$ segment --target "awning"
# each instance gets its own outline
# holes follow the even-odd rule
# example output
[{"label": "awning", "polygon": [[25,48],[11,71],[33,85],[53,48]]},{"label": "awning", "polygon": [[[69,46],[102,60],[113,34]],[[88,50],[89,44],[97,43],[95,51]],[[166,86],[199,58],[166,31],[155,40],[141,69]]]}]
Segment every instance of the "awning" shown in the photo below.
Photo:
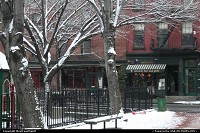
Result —
[{"label": "awning", "polygon": [[126,69],[128,73],[129,72],[154,72],[152,73],[164,72],[164,70],[166,66],[166,64],[135,64],[133,65],[128,65]]}]

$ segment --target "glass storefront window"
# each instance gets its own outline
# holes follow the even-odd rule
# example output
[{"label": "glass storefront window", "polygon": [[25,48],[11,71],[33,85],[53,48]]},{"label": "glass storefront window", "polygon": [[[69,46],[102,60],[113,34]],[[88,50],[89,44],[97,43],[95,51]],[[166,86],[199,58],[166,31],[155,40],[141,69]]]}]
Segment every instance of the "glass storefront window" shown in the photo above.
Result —
[{"label": "glass storefront window", "polygon": [[151,85],[152,79],[152,74],[148,73],[134,73],[133,80],[133,87],[145,87],[149,85]]},{"label": "glass storefront window", "polygon": [[185,60],[185,67],[196,67],[196,60]]}]

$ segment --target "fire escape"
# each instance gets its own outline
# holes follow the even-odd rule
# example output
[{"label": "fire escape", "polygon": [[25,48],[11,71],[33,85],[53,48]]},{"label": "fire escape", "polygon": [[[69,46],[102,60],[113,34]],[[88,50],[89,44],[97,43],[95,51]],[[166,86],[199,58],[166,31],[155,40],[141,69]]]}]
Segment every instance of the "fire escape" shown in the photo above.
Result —
[{"label": "fire escape", "polygon": [[[165,48],[164,46],[165,46],[170,36],[174,30],[177,24],[177,22],[174,22],[170,28],[168,32],[161,45],[157,47],[155,47],[155,42],[153,38],[151,41],[151,50],[156,51],[165,50],[167,51],[171,49],[170,47]],[[183,46],[181,44],[180,48],[177,48],[177,50],[196,50],[197,46],[197,38],[194,37],[193,40],[194,38],[194,44],[193,42],[191,46],[190,44]]]}]

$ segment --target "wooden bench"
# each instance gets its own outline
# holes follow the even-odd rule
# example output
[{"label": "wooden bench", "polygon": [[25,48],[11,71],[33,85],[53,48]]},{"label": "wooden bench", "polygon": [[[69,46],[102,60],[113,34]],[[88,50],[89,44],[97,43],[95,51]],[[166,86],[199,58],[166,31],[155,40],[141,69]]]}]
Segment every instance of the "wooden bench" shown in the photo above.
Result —
[{"label": "wooden bench", "polygon": [[90,128],[92,129],[92,125],[95,124],[102,122],[104,123],[104,130],[106,127],[106,122],[110,121],[111,120],[115,120],[115,128],[117,128],[117,119],[121,119],[123,116],[114,115],[110,115],[108,116],[101,117],[85,120],[84,123],[89,124],[90,124]]}]

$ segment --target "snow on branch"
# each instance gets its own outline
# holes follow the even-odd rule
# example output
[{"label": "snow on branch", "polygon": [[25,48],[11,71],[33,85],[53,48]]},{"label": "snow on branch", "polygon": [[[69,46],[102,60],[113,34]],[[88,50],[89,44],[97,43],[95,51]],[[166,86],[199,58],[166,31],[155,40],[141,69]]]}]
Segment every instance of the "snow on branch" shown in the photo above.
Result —
[{"label": "snow on branch", "polygon": [[36,50],[34,46],[25,38],[23,38],[24,43],[31,49],[31,52],[32,50],[35,54],[36,52]]},{"label": "snow on branch", "polygon": [[68,21],[75,13],[84,7],[87,3],[88,2],[84,2],[80,4],[79,7],[66,18],[64,22],[63,20],[63,23],[59,26],[55,35],[56,36],[60,30]]},{"label": "snow on branch", "polygon": [[14,20],[12,19],[9,25],[9,30],[8,30],[10,34],[12,32],[13,28],[13,24]]},{"label": "snow on branch", "polygon": [[115,13],[115,17],[114,21],[113,26],[116,27],[117,23],[120,13],[121,10],[124,3],[124,0],[122,0],[121,4],[120,5],[120,0],[117,0],[116,10]]},{"label": "snow on branch", "polygon": [[12,46],[10,49],[11,52],[14,53],[18,50],[19,50],[21,49],[17,46]]},{"label": "snow on branch", "polygon": [[35,31],[38,36],[39,39],[43,45],[44,47],[44,43],[43,36],[41,33],[32,21],[25,15],[25,19],[26,19],[28,23],[26,24]]},{"label": "snow on branch", "polygon": [[28,60],[27,59],[23,57],[21,61],[22,65],[23,66],[19,68],[19,71],[22,73],[20,73],[22,77],[25,77],[28,73]]},{"label": "snow on branch", "polygon": [[102,14],[100,10],[96,4],[94,0],[86,0],[91,3],[92,7],[93,6],[96,11],[100,22],[101,28],[102,34],[104,30],[104,28],[103,24],[104,26],[103,21]]},{"label": "snow on branch", "polygon": [[116,52],[113,47],[110,47],[108,50],[108,54],[110,55],[113,54],[111,55],[116,55]]}]

